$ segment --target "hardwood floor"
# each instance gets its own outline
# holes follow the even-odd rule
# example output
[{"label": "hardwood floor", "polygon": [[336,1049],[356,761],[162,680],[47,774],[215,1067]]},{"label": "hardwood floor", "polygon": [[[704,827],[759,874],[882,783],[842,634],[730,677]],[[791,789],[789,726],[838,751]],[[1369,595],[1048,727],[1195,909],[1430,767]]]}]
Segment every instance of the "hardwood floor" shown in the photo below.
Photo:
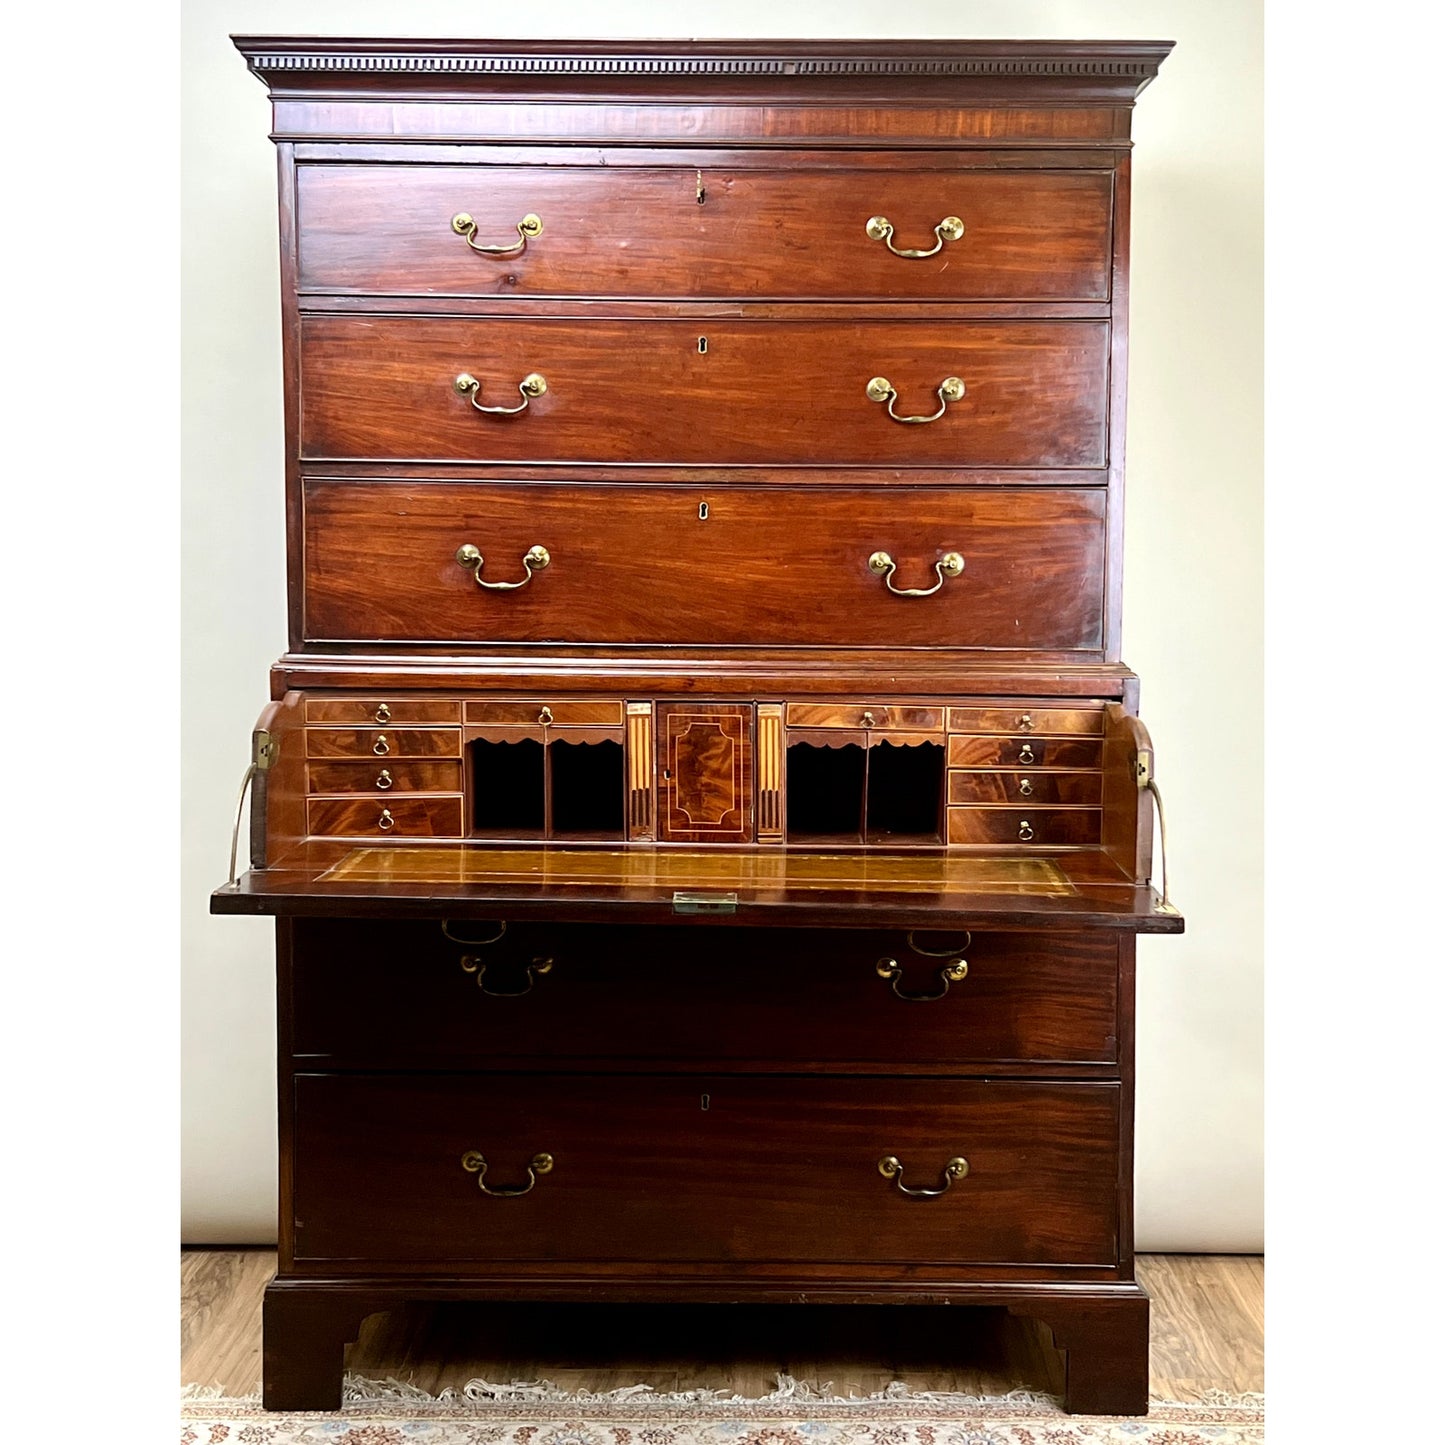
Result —
[{"label": "hardwood floor", "polygon": [[[421,1306],[369,1319],[346,1357],[347,1369],[373,1377],[394,1376],[433,1392],[480,1376],[494,1382],[547,1378],[563,1388],[600,1391],[643,1382],[662,1392],[708,1386],[756,1396],[773,1388],[779,1371],[842,1392],[879,1390],[896,1378],[914,1389],[997,1393],[1020,1387],[1061,1392],[1061,1361],[1041,1329],[987,1310],[710,1307],[509,1306]],[[1263,1390],[1263,1260],[1254,1256],[1152,1255],[1138,1258],[1138,1275],[1153,1298],[1151,1391],[1159,1397],[1192,1400],[1208,1389]],[[182,1252],[182,1380],[244,1395],[260,1386],[261,1294],[274,1268],[274,1252],[267,1249],[195,1249]]]}]

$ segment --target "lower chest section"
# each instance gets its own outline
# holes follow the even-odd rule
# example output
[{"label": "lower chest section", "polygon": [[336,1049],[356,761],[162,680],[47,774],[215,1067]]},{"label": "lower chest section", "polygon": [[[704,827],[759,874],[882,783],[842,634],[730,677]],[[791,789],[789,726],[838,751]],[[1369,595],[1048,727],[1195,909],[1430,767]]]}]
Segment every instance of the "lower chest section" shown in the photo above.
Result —
[{"label": "lower chest section", "polygon": [[730,1274],[817,1267],[881,1278],[1071,1274],[1112,1278],[1127,1253],[1130,943],[1104,931],[1051,933],[767,928],[300,919],[282,925],[283,1078],[283,1268],[299,1274],[444,1274],[573,1269],[590,1278],[660,1268]]}]

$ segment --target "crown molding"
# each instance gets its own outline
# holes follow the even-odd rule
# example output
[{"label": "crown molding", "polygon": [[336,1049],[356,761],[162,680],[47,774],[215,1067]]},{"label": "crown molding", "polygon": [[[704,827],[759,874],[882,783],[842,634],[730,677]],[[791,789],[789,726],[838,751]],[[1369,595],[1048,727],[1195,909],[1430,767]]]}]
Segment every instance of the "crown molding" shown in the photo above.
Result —
[{"label": "crown molding", "polygon": [[234,36],[233,40],[255,74],[274,92],[402,85],[409,89],[490,89],[499,82],[562,80],[661,82],[673,77],[749,81],[787,80],[790,84],[887,79],[926,81],[1050,82],[1108,87],[1128,102],[1153,79],[1174,42],[1144,41],[719,41],[590,41],[534,42],[473,40]]}]

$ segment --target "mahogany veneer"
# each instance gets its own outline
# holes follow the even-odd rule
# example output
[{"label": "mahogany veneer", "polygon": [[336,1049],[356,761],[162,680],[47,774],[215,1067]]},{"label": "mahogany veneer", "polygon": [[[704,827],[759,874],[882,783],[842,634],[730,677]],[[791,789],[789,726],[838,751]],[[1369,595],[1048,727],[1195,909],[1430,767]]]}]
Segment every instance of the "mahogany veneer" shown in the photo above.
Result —
[{"label": "mahogany veneer", "polygon": [[1119,647],[1131,107],[1171,47],[1155,42],[475,42],[271,38],[236,41],[271,93],[279,158],[290,634],[253,740],[250,870],[213,894],[214,911],[277,915],[280,1190],[279,1269],[265,1300],[264,1400],[270,1409],[336,1406],[344,1346],[366,1314],[415,1298],[1001,1304],[1047,1321],[1066,1354],[1069,1409],[1141,1414],[1147,1407],[1148,1301],[1134,1277],[1132,1235],[1134,933],[1180,931],[1183,919],[1151,886],[1153,751]]}]

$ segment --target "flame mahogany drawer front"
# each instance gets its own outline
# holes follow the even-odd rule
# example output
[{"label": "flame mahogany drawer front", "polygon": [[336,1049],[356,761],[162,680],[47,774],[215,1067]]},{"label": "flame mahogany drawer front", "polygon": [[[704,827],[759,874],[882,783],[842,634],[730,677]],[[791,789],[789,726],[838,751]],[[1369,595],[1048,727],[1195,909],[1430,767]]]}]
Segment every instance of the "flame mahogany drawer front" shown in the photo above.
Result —
[{"label": "flame mahogany drawer front", "polygon": [[968,771],[953,770],[948,773],[948,802],[956,804],[1011,802],[1031,806],[1053,803],[1100,805],[1103,777],[1097,772],[1067,772],[990,770]]},{"label": "flame mahogany drawer front", "polygon": [[[312,641],[681,643],[1022,648],[1064,652],[1099,649],[1103,640],[1105,496],[1095,489],[682,487],[657,484],[615,486],[314,481],[307,487],[305,515],[305,627]],[[480,551],[482,580],[526,584],[504,592],[479,587],[476,566],[457,562],[460,547]],[[879,575],[869,559],[882,550],[897,564],[892,575]],[[523,557],[540,544],[550,560],[530,573]],[[962,556],[964,570],[948,577],[939,569],[950,552]],[[893,595],[889,587],[938,590],[926,597]],[[353,751],[365,751],[368,735],[357,733]]]},{"label": "flame mahogany drawer front", "polygon": [[[491,1270],[504,1261],[796,1261],[1114,1266],[1118,1262],[1120,1087],[1115,1083],[721,1076],[349,1075],[299,1073],[295,1078],[294,1236],[296,1260],[406,1264],[417,1271]],[[898,1187],[937,1189],[947,1180],[948,1189],[934,1198],[907,1197]],[[879,1161],[892,1157],[902,1168],[893,1179],[880,1172]],[[520,1191],[527,1193],[490,1197],[481,1187]],[[951,1160],[967,1161],[954,1178],[945,1172]]]},{"label": "flame mahogany drawer front", "polygon": [[954,707],[948,708],[948,727],[951,732],[968,733],[1005,733],[1023,736],[1030,734],[1054,735],[1103,734],[1103,706],[1085,709],[1064,709],[1021,703],[1015,706],[986,708]]},{"label": "flame mahogany drawer front", "polygon": [[1041,808],[1030,805],[1014,808],[974,807],[948,808],[948,841],[952,844],[1032,844],[1036,846],[1074,846],[1100,843],[1101,815],[1097,808]]},{"label": "flame mahogany drawer front", "polygon": [[432,729],[379,727],[374,729],[340,729],[309,727],[306,731],[306,751],[308,758],[392,758],[459,757],[461,752],[461,732],[459,728]]},{"label": "flame mahogany drawer front", "polygon": [[[301,1065],[333,1067],[508,1067],[569,1057],[626,1068],[642,1062],[695,1061],[789,1071],[830,1068],[958,1072],[981,1063],[1112,1064],[1117,1058],[1118,941],[1089,934],[922,934],[914,941],[942,956],[919,953],[904,931],[719,930],[510,924],[499,938],[493,923],[442,924],[389,921],[297,920],[293,963],[294,1050]],[[726,977],[726,990],[701,982]]]},{"label": "flame mahogany drawer front", "polygon": [[462,787],[462,761],[427,761],[381,758],[366,761],[349,761],[329,763],[311,762],[307,768],[308,789],[310,793],[436,792],[460,793]]},{"label": "flame mahogany drawer front", "polygon": [[[847,169],[698,167],[566,166],[399,166],[302,164],[298,170],[300,290],[404,295],[809,298],[1104,300],[1108,299],[1113,175],[1106,170],[1016,171],[960,168],[952,157],[940,156],[935,169],[898,169],[884,154]],[[901,250],[939,248],[936,256],[915,263],[890,253],[886,238],[869,236],[868,222],[879,215],[893,224],[892,245]],[[963,233],[945,241],[935,228],[955,217]],[[519,224],[532,215],[542,228],[522,242]],[[479,254],[473,246],[504,247],[503,254]]]},{"label": "flame mahogany drawer front", "polygon": [[[308,459],[828,465],[1099,469],[1106,464],[1109,326],[1105,321],[696,320],[369,317],[312,315],[301,319],[301,455]],[[867,390],[874,377],[890,382],[896,397],[875,402]],[[945,403],[938,391],[949,377],[962,381],[964,394]],[[929,425],[899,425],[887,408],[904,417],[943,413]],[[528,399],[519,388],[532,376],[544,378],[546,391]],[[469,376],[481,386],[474,395],[458,394],[457,379]],[[482,414],[476,406],[517,408],[511,415]]]},{"label": "flame mahogany drawer front", "polygon": [[406,725],[421,723],[457,724],[460,720],[460,706],[458,702],[423,697],[403,698],[342,698],[315,696],[307,698],[305,714],[307,723],[347,724],[367,726]]},{"label": "flame mahogany drawer front", "polygon": [[948,737],[948,764],[952,769],[1042,767],[1065,769],[1097,769],[1101,763],[1102,743],[1100,739],[1043,738],[1030,734],[1012,737],[954,735]]}]

